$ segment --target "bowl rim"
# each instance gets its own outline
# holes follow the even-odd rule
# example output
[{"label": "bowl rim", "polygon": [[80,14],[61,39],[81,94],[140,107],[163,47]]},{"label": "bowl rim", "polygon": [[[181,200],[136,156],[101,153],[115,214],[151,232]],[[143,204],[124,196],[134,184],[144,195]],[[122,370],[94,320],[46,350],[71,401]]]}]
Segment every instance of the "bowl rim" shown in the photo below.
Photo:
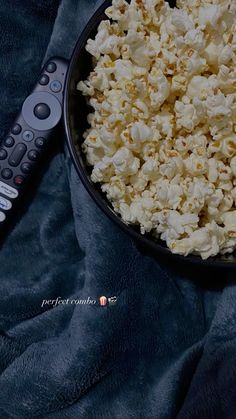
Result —
[{"label": "bowl rim", "polygon": [[222,260],[216,256],[203,260],[200,256],[191,254],[187,256],[172,253],[170,249],[166,246],[164,240],[162,245],[155,241],[155,239],[150,239],[135,230],[132,226],[125,223],[118,214],[113,211],[109,204],[105,202],[101,195],[93,186],[78,157],[76,148],[70,128],[69,102],[70,94],[70,83],[79,55],[84,48],[91,34],[102,20],[104,16],[105,9],[111,5],[111,0],[105,0],[94,13],[83,30],[78,39],[74,49],[70,60],[65,82],[63,109],[63,123],[69,152],[74,166],[84,186],[91,197],[106,216],[116,224],[138,244],[139,243],[145,250],[145,254],[149,254],[150,249],[150,256],[163,256],[170,261],[182,263],[189,263],[195,265],[207,267],[228,268],[236,268],[236,262],[228,260]]}]

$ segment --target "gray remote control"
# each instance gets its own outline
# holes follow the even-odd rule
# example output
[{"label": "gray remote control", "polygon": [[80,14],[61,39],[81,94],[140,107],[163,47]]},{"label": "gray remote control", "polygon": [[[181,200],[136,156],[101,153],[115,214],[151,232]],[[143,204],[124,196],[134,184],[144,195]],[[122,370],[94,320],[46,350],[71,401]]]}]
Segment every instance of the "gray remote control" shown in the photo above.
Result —
[{"label": "gray remote control", "polygon": [[50,136],[53,130],[61,120],[64,84],[68,65],[66,60],[56,57],[52,57],[46,64],[31,95],[27,97],[23,104],[21,111],[15,121],[6,138],[2,140],[0,150],[0,224],[4,224],[19,198],[25,184],[29,179],[40,160],[49,142]]}]

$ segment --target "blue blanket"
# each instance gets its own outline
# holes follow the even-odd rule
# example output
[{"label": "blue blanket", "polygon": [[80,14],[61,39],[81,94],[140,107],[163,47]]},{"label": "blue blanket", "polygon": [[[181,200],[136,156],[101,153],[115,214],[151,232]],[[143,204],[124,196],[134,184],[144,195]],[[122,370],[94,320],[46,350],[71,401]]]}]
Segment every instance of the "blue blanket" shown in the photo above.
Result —
[{"label": "blue blanket", "polygon": [[[132,241],[103,215],[85,191],[71,163],[67,150],[63,148],[63,130],[56,137],[53,153],[48,156],[44,170],[35,183],[35,190],[24,204],[13,228],[2,246],[0,254],[0,419],[169,419],[174,418],[209,419],[236,418],[236,288],[234,280],[227,273],[165,266],[162,262],[141,254]],[[45,57],[56,54],[69,58],[76,40],[86,21],[99,2],[81,0],[54,0],[0,0],[0,67],[1,105],[0,120],[3,138],[23,100],[30,91]],[[117,302],[104,307],[90,302],[104,296],[117,298]],[[81,304],[82,300],[87,300],[87,304]]]}]

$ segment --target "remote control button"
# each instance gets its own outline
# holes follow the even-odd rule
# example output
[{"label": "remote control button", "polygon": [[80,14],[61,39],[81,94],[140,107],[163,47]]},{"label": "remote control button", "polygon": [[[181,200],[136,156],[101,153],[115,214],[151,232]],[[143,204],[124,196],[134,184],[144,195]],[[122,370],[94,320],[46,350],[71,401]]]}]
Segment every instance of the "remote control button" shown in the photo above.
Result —
[{"label": "remote control button", "polygon": [[0,160],[2,160],[6,159],[8,155],[6,150],[2,148],[1,150],[0,148]]},{"label": "remote control button", "polygon": [[0,222],[2,222],[6,219],[6,215],[2,212],[0,212]]},{"label": "remote control button", "polygon": [[31,150],[28,154],[28,156],[29,160],[34,161],[36,161],[37,160],[39,156],[39,152],[36,150]]},{"label": "remote control button", "polygon": [[7,199],[0,196],[0,209],[5,210],[10,210],[12,207],[12,203],[8,200]]},{"label": "remote control button", "polygon": [[27,130],[23,132],[22,137],[24,141],[29,142],[33,140],[34,136],[33,132],[28,130]]},{"label": "remote control button", "polygon": [[2,170],[1,174],[3,178],[7,180],[11,178],[13,175],[13,173],[11,169],[7,168],[6,168]]},{"label": "remote control button", "polygon": [[[48,131],[54,128],[59,122],[61,118],[62,114],[62,106],[60,102],[52,93],[44,92],[35,92],[28,97],[25,101],[22,107],[22,115],[25,121],[32,130],[41,131]],[[49,107],[51,111],[50,115],[47,119],[41,120],[37,118],[34,114],[34,107],[40,103],[46,103]]]},{"label": "remote control button", "polygon": [[45,86],[49,83],[50,79],[49,79],[48,75],[45,74],[41,76],[39,80],[39,84]]},{"label": "remote control button", "polygon": [[50,73],[54,73],[57,69],[57,67],[56,63],[52,62],[48,63],[46,67],[46,71]]},{"label": "remote control button", "polygon": [[41,137],[40,137],[35,140],[35,144],[37,148],[43,148],[45,144],[46,140],[45,138]]},{"label": "remote control button", "polygon": [[15,141],[13,137],[9,137],[5,138],[4,142],[3,142],[6,148],[7,147],[12,147],[15,143]]},{"label": "remote control button", "polygon": [[21,125],[20,125],[16,123],[13,127],[12,126],[11,132],[13,135],[17,135],[21,133],[22,129]]},{"label": "remote control button", "polygon": [[21,167],[21,171],[26,174],[29,174],[31,172],[32,168],[32,164],[27,162],[26,162],[22,164]]},{"label": "remote control button", "polygon": [[21,161],[27,150],[27,148],[24,143],[20,143],[16,145],[8,161],[10,165],[14,167],[18,166]]},{"label": "remote control button", "polygon": [[60,81],[55,80],[51,82],[50,87],[51,91],[55,93],[57,93],[61,91],[62,87],[62,85]]},{"label": "remote control button", "polygon": [[0,182],[0,193],[10,198],[14,199],[18,197],[18,191],[14,188],[1,181]]},{"label": "remote control button", "polygon": [[51,112],[51,111],[48,105],[44,103],[39,103],[39,104],[35,106],[34,110],[34,114],[38,119],[42,120],[46,119],[50,116]]},{"label": "remote control button", "polygon": [[23,184],[24,180],[25,180],[23,176],[22,176],[19,175],[15,177],[14,180],[15,185],[19,186]]},{"label": "remote control button", "polygon": [[7,147],[12,147],[15,143],[15,141],[13,137],[10,136],[8,137],[4,140],[4,145]]}]

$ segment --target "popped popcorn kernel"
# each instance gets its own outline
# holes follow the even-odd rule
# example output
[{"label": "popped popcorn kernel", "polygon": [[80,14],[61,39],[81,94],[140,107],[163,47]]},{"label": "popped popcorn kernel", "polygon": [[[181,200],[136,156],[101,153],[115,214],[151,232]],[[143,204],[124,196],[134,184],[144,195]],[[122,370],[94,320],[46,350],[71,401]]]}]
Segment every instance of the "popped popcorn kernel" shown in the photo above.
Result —
[{"label": "popped popcorn kernel", "polygon": [[172,252],[187,256],[192,253],[206,259],[211,256],[233,252],[236,248],[236,9],[236,2],[228,0],[177,0],[177,6],[172,8],[163,0],[113,0],[112,6],[105,11],[108,19],[100,23],[95,39],[88,40],[86,49],[93,57],[94,67],[87,80],[78,82],[78,87],[93,110],[88,116],[89,127],[85,132],[82,147],[88,163],[92,168],[91,181],[101,184],[101,189],[126,224],[139,225],[141,234],[150,233],[166,242]]}]

